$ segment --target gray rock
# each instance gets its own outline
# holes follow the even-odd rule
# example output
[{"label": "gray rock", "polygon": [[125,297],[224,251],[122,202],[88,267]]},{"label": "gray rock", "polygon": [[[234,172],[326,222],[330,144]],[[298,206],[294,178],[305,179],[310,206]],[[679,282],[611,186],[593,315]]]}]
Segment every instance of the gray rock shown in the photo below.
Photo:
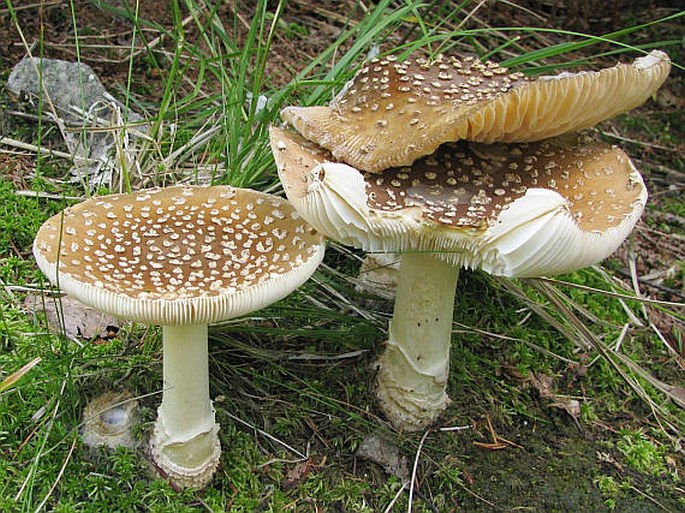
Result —
[{"label": "gray rock", "polygon": [[356,456],[370,461],[382,466],[389,475],[393,475],[405,482],[409,480],[409,472],[406,457],[402,455],[398,447],[387,440],[381,435],[377,433],[372,433],[365,438],[356,451]]},{"label": "gray rock", "polygon": [[[109,104],[117,103],[106,90],[90,66],[84,64],[51,59],[25,58],[12,69],[7,82],[7,90],[16,97],[30,101],[37,107],[37,98],[42,95],[43,110],[48,113],[51,109],[50,104],[54,105],[56,115],[68,125],[81,126],[88,120],[87,113],[95,108],[99,116],[105,119],[111,118],[112,110]],[[38,78],[42,76],[42,88]]]},{"label": "gray rock", "polygon": [[[7,91],[18,99],[25,100],[38,109],[38,99],[42,97],[42,113],[67,128],[63,133],[66,145],[75,158],[71,181],[81,183],[91,192],[102,186],[115,188],[121,175],[120,160],[112,158],[117,140],[127,142],[129,149],[135,147],[135,136],[131,136],[129,128],[123,126],[126,119],[128,123],[138,123],[144,119],[135,112],[128,110],[106,90],[90,66],[84,64],[52,59],[26,58],[15,65],[7,81]],[[144,127],[138,127],[139,132],[145,132]],[[68,130],[75,127],[79,130]]]}]

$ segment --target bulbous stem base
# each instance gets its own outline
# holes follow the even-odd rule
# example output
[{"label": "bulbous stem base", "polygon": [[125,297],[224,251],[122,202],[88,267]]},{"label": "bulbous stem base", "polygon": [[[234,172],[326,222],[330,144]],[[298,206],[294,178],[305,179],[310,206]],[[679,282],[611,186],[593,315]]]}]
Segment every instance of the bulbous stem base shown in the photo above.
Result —
[{"label": "bulbous stem base", "polygon": [[162,474],[180,487],[201,488],[208,484],[218,466],[221,452],[218,434],[219,426],[215,421],[215,414],[209,394],[208,357],[208,327],[204,325],[187,326],[164,326],[163,371],[164,377],[162,402],[158,410],[158,416],[150,443],[151,457]]},{"label": "bulbous stem base", "polygon": [[154,462],[161,475],[169,480],[179,487],[200,489],[206,486],[211,480],[220,462],[221,449],[218,434],[220,425],[213,423],[203,431],[186,439],[174,439],[166,430],[162,420],[158,417],[150,444],[151,455]]},{"label": "bulbous stem base", "polygon": [[459,270],[430,254],[417,252],[402,254],[394,312],[389,328],[389,338],[385,351],[379,360],[378,383],[376,393],[381,409],[394,426],[405,431],[414,431],[422,429],[434,422],[449,404],[446,388],[448,379],[453,309]]}]

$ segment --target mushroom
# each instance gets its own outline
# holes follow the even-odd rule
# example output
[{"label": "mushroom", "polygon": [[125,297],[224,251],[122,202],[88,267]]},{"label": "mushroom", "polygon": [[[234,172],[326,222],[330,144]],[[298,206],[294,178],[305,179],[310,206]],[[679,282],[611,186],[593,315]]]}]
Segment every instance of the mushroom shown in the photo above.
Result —
[{"label": "mushroom", "polygon": [[394,57],[376,58],[364,65],[328,107],[285,107],[280,116],[306,138],[331,151],[334,158],[360,170],[377,173],[391,167],[410,165],[417,158],[431,154],[443,143],[465,139],[477,142],[530,142],[583,129],[640,105],[660,87],[670,71],[670,60],[664,52],[655,50],[629,64],[620,64],[600,71],[564,72],[557,75],[527,79],[520,73],[513,73],[491,61],[482,62],[472,57],[462,58],[438,56],[434,61],[419,58],[398,62]]},{"label": "mushroom", "polygon": [[260,192],[223,186],[207,187],[176,186],[88,199],[49,219],[40,229],[34,242],[34,255],[39,266],[53,284],[84,303],[111,314],[143,323],[163,325],[163,395],[150,445],[153,460],[161,471],[179,486],[200,488],[208,483],[219,463],[220,447],[214,409],[209,396],[208,363],[208,324],[252,312],[284,297],[304,283],[319,265],[324,253],[323,240],[285,200]]},{"label": "mushroom", "polygon": [[496,276],[531,277],[569,272],[597,262],[611,254],[628,235],[643,211],[647,195],[644,183],[628,157],[620,149],[571,134],[536,143],[486,145],[462,141],[443,145],[433,154],[417,161],[413,165],[389,169],[380,174],[364,173],[348,165],[336,162],[330,153],[289,130],[271,128],[271,142],[280,177],[290,202],[315,228],[328,237],[369,252],[397,252],[401,254],[398,283],[386,349],[379,361],[377,396],[382,410],[395,426],[404,430],[418,430],[434,422],[449,402],[446,392],[454,297],[460,267],[481,269]]}]

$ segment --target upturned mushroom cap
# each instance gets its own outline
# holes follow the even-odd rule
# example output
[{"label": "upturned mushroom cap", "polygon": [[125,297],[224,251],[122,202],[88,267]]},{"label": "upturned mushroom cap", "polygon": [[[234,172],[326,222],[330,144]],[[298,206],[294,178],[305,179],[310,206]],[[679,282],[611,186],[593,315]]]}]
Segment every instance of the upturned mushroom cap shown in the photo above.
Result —
[{"label": "upturned mushroom cap", "polygon": [[285,200],[260,192],[223,186],[208,187],[176,186],[93,198],[72,207],[46,221],[39,231],[34,242],[34,254],[38,264],[50,281],[81,301],[98,309],[143,323],[168,325],[205,324],[234,317],[263,307],[287,295],[306,281],[321,261],[324,251],[322,239]]},{"label": "upturned mushroom cap", "polygon": [[522,277],[549,275],[571,271],[598,262],[613,252],[630,232],[644,208],[647,193],[643,181],[629,159],[620,149],[598,142],[586,142],[574,134],[538,143],[485,145],[463,142],[443,145],[436,153],[419,160],[409,167],[391,168],[380,175],[363,173],[345,164],[333,162],[330,154],[292,131],[272,127],[271,142],[281,179],[290,202],[315,228],[331,238],[368,251],[430,251],[453,265],[483,269],[491,274]]},{"label": "upturned mushroom cap", "polygon": [[630,64],[621,64],[598,71],[570,73],[527,79],[520,73],[511,73],[494,62],[482,62],[471,57],[460,59],[440,56],[432,61],[420,58],[398,62],[392,57],[372,60],[363,67],[328,107],[286,107],[281,113],[282,118],[306,138],[331,151],[334,158],[360,170],[377,173],[389,167],[409,165],[418,158],[433,153],[441,144],[464,139],[477,142],[531,142],[583,129],[640,105],[660,87],[670,71],[670,60],[664,52],[656,50]]}]

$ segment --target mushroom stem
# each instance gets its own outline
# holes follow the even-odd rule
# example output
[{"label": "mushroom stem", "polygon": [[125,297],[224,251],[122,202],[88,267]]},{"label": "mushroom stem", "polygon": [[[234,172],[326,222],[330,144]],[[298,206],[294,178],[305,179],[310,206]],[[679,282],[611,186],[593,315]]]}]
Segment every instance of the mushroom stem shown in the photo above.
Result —
[{"label": "mushroom stem", "polygon": [[459,268],[451,265],[426,252],[412,252],[402,254],[393,316],[389,328],[389,337],[385,350],[378,362],[379,366],[377,396],[381,407],[387,417],[397,428],[407,431],[418,430],[434,422],[449,403],[446,388],[448,378],[453,310]]},{"label": "mushroom stem", "polygon": [[208,357],[208,325],[163,326],[163,396],[151,443],[152,456],[157,466],[176,484],[183,487],[201,488],[210,480],[219,463],[220,447],[218,436],[219,427],[215,420],[214,410],[209,394]]}]

